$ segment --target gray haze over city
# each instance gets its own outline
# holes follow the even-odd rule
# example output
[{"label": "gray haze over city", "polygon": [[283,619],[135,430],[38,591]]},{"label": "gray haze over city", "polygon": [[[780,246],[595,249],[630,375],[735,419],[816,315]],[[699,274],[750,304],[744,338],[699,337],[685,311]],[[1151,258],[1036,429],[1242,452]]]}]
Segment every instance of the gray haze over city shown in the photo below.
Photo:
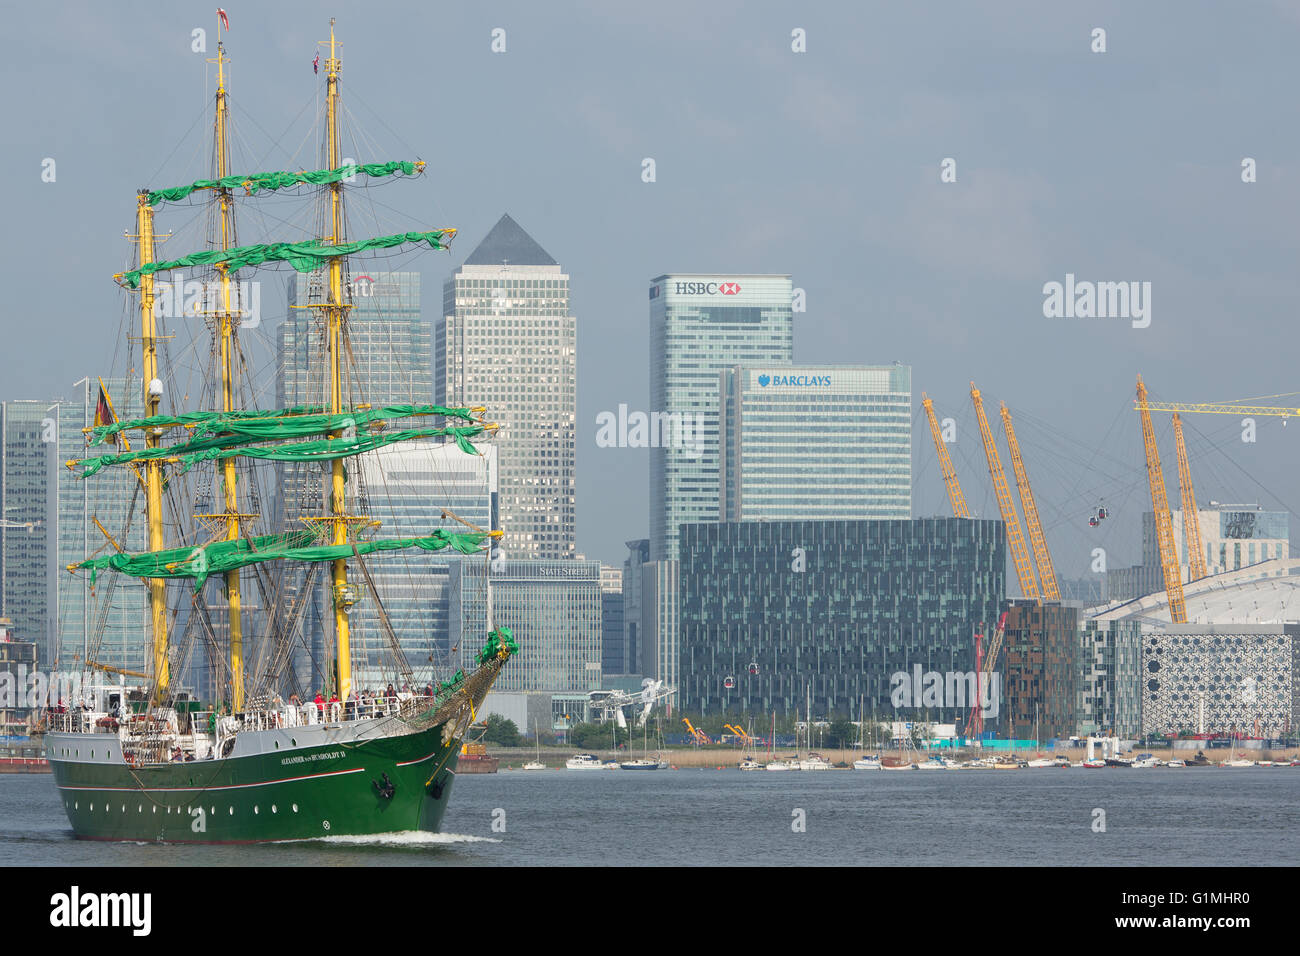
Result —
[{"label": "gray haze over city", "polygon": [[[1155,399],[1203,402],[1295,393],[1300,143],[1293,104],[1300,81],[1300,3],[988,4],[749,3],[245,4],[227,0],[236,172],[320,168],[313,124],[325,87],[310,65],[334,15],[343,45],[343,95],[366,162],[418,158],[430,164],[423,180],[370,192],[387,231],[459,227],[451,254],[407,253],[382,260],[382,269],[421,269],[425,315],[439,315],[443,281],[507,211],[567,271],[578,325],[578,552],[615,565],[649,529],[649,451],[595,445],[599,412],[648,408],[648,280],[666,272],[789,273],[808,306],[795,315],[795,362],[912,365],[914,516],[950,513],[920,401],[923,390],[958,427],[953,459],[973,513],[997,515],[967,389],[974,379],[995,423],[998,400],[1010,406],[1060,575],[1087,576],[1093,547],[1106,547],[1112,569],[1140,562],[1140,513],[1150,507],[1133,386],[1140,372]],[[128,304],[110,277],[128,262],[137,188],[175,186],[210,175],[215,3],[129,3],[10,6],[5,15],[0,172],[8,192],[0,400],[70,397],[74,380],[115,371]],[[1256,442],[1243,442],[1239,417],[1187,416],[1186,425],[1198,498],[1296,511],[1300,424],[1260,417]],[[1045,283],[1077,281],[1151,283],[1147,328],[1125,318],[1045,318]],[[241,240],[306,239],[315,223],[295,220],[275,235],[280,204],[256,212],[242,201]],[[284,317],[287,271],[265,274],[263,347]],[[1173,507],[1178,482],[1168,415],[1155,416]],[[1087,515],[1104,500],[1114,520],[1090,529]],[[207,30],[207,54],[191,52],[191,30]],[[807,441],[840,441],[808,421]],[[42,181],[44,159],[57,161],[55,182]],[[504,30],[505,52],[492,52],[493,30]],[[655,181],[642,181],[644,159],[654,159]],[[1300,405],[1296,395],[1260,403]],[[940,180],[947,158],[956,182]]]}]

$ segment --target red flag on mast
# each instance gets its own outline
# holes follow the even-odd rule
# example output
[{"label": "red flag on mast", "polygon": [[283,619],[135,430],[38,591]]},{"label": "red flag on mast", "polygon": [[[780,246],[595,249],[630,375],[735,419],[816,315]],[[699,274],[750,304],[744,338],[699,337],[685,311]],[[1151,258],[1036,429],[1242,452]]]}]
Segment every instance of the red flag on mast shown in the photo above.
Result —
[{"label": "red flag on mast", "polygon": [[230,30],[227,14],[222,8],[217,8],[217,14],[219,19],[227,32]]},{"label": "red flag on mast", "polygon": [[[93,421],[94,426],[103,426],[115,424],[117,420],[112,408],[111,402],[101,379],[99,383],[99,391]],[[119,441],[115,434],[112,439],[115,446]]]},{"label": "red flag on mast", "polygon": [[318,74],[319,53],[318,51],[313,61],[313,70],[314,74]]}]

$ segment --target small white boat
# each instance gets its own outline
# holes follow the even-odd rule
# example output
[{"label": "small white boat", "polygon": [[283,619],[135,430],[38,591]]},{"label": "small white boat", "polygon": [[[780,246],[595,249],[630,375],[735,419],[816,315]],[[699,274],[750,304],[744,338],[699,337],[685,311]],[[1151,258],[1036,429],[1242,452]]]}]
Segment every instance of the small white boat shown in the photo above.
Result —
[{"label": "small white boat", "polygon": [[854,761],[853,765],[853,769],[858,770],[878,770],[882,769],[880,755],[866,755]]},{"label": "small white boat", "polygon": [[759,770],[764,769],[764,765],[750,757],[746,757],[738,763],[738,769],[748,771]]},{"label": "small white boat", "polygon": [[546,770],[546,765],[538,761],[531,761],[523,765],[522,770]]},{"label": "small white boat", "polygon": [[1186,762],[1181,759],[1174,759],[1167,762],[1166,766],[1172,768],[1182,768],[1186,767]]},{"label": "small white boat", "polygon": [[1152,755],[1147,753],[1137,755],[1131,765],[1133,768],[1142,769],[1156,767],[1160,765],[1160,761]]},{"label": "small white boat", "polygon": [[765,769],[769,771],[788,771],[795,768],[785,761],[779,760],[775,760],[767,763]]},{"label": "small white boat", "polygon": [[949,758],[933,755],[916,765],[917,769],[922,770],[938,770],[955,769],[957,765],[954,761]]},{"label": "small white boat", "polygon": [[[573,756],[566,761],[566,768],[570,770],[597,770],[606,769],[606,764],[599,760],[597,756],[587,753],[580,753]],[[617,764],[612,765],[617,767]]]},{"label": "small white boat", "polygon": [[1045,758],[1036,758],[1028,761],[1028,768],[1041,768],[1054,767],[1058,765],[1055,758]]},{"label": "small white boat", "polygon": [[832,765],[829,760],[819,754],[814,753],[810,753],[807,757],[799,760],[799,770],[813,771],[828,770],[832,769]]},{"label": "small white boat", "polygon": [[1224,762],[1221,766],[1236,768],[1254,767],[1255,763],[1249,760],[1238,758]]},{"label": "small white boat", "polygon": [[1107,765],[1106,761],[1102,759],[1093,759],[1091,760],[1084,760],[1081,765],[1082,767],[1090,769],[1105,768]]}]

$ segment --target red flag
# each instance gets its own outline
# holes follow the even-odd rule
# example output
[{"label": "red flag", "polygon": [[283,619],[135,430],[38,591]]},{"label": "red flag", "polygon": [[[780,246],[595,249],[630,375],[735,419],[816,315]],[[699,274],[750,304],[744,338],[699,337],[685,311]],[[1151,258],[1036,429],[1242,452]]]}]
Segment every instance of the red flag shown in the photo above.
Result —
[{"label": "red flag", "polygon": [[224,9],[218,7],[217,12],[219,19],[227,32],[230,30],[228,17]]},{"label": "red flag", "polygon": [[313,61],[313,70],[314,74],[318,74],[319,52],[318,52],[315,57]]}]

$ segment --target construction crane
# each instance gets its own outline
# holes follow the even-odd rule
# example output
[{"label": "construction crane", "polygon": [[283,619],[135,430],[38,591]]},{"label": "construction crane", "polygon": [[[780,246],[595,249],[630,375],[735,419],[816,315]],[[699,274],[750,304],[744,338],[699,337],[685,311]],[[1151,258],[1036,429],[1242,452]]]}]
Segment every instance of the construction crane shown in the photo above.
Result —
[{"label": "construction crane", "polygon": [[1285,419],[1292,417],[1300,417],[1300,407],[1259,406],[1227,403],[1189,403],[1155,402],[1139,400],[1136,406],[1138,410],[1182,412],[1183,413],[1216,414],[1281,417]]},{"label": "construction crane", "polygon": [[1172,417],[1178,461],[1180,489],[1183,513],[1183,525],[1189,565],[1189,581],[1195,581],[1208,576],[1208,571],[1205,552],[1200,531],[1199,515],[1185,446],[1181,418],[1176,411]]},{"label": "construction crane", "polygon": [[704,745],[711,744],[712,740],[705,734],[695,728],[687,718],[682,718],[683,722],[694,739],[697,745]]},{"label": "construction crane", "polygon": [[1010,413],[1005,403],[1001,403],[1001,416],[1007,443],[1016,479],[1044,598],[1049,601],[1060,601],[1060,594],[1053,566],[1024,464],[1021,456]]},{"label": "construction crane", "polygon": [[933,406],[933,401],[923,392],[923,403],[938,456],[939,462],[955,517],[964,518],[970,517],[946,444],[942,437],[940,427]]},{"label": "construction crane", "polygon": [[132,670],[112,666],[95,661],[87,660],[86,665],[88,668],[95,669],[115,674],[138,678],[145,680],[153,680],[152,675]]},{"label": "construction crane", "polygon": [[1016,510],[995,444],[994,437],[984,411],[980,392],[971,381],[971,395],[980,429],[989,470],[1006,530],[1008,546],[1011,551],[1023,596],[1027,599],[1039,600],[1039,591],[1027,547],[1020,527]]},{"label": "construction crane", "polygon": [[1008,613],[1004,611],[1000,616],[987,655],[983,652],[983,633],[976,632],[976,696],[963,734],[968,738],[979,739],[983,732],[983,711],[982,688],[992,689],[991,675],[996,665],[997,657],[1003,642]]},{"label": "construction crane", "polygon": [[1141,420],[1147,467],[1159,548],[1170,613],[1172,622],[1178,624],[1187,622],[1186,608],[1179,563],[1172,528],[1172,517],[1170,511],[1144,383],[1139,375],[1137,379],[1137,405]]}]

